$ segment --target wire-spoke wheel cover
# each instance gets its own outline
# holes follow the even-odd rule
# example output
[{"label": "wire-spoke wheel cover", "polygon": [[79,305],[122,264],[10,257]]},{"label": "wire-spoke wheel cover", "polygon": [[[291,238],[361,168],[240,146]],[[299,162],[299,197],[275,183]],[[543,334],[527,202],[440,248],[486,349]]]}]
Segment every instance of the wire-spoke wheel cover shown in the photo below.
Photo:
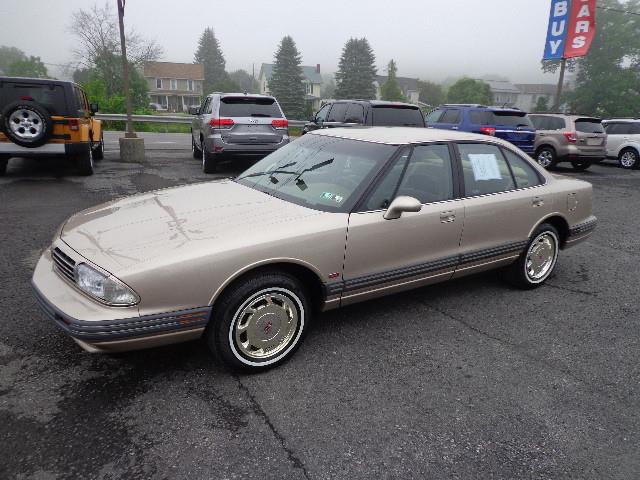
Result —
[{"label": "wire-spoke wheel cover", "polygon": [[229,332],[229,342],[234,355],[245,364],[254,365],[264,365],[275,362],[287,355],[299,340],[304,326],[304,309],[301,301],[296,294],[287,289],[274,287],[262,290],[253,294],[250,298],[243,302],[234,315]]},{"label": "wire-spoke wheel cover", "polygon": [[526,254],[525,271],[528,280],[532,283],[541,283],[550,275],[556,263],[558,252],[558,238],[552,231],[546,231],[541,233],[532,241]]}]

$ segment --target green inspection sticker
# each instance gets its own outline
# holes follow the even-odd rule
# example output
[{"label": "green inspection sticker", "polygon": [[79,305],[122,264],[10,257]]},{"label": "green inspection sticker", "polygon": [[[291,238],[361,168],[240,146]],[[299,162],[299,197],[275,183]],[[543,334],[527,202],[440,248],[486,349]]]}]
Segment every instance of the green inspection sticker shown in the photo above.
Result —
[{"label": "green inspection sticker", "polygon": [[334,196],[335,195],[329,192],[324,192],[321,194],[321,198],[325,199],[332,200]]},{"label": "green inspection sticker", "polygon": [[345,199],[342,196],[328,192],[324,192],[320,195],[322,199],[331,200],[335,201],[336,203],[340,203]]}]

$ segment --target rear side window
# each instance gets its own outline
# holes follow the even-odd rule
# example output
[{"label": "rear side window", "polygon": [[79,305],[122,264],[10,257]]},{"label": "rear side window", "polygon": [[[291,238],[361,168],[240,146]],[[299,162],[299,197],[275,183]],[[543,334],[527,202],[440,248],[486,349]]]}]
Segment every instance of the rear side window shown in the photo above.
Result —
[{"label": "rear side window", "polygon": [[524,127],[535,128],[528,117],[525,113],[507,112],[498,111],[494,111],[492,114],[495,125],[507,126],[512,127]]},{"label": "rear side window", "polygon": [[390,106],[376,106],[372,108],[372,124],[378,126],[399,126],[420,127],[424,127],[424,120],[421,112],[418,108]]},{"label": "rear side window", "polygon": [[458,144],[463,170],[465,190],[465,195],[468,197],[502,192],[515,189],[515,185],[508,165],[499,148],[493,145],[483,144]]},{"label": "rear side window", "polygon": [[606,133],[614,135],[627,135],[636,134],[640,133],[640,123],[611,123],[605,126]]},{"label": "rear side window", "polygon": [[471,124],[480,125],[487,125],[492,123],[492,117],[491,112],[485,111],[470,111],[469,115]]},{"label": "rear side window", "polygon": [[562,130],[566,128],[566,123],[564,118],[560,117],[548,116],[544,116],[530,115],[529,118],[537,130]]},{"label": "rear side window", "polygon": [[345,119],[345,123],[355,123],[360,124],[364,123],[364,108],[361,104],[353,103],[348,107]]},{"label": "rear side window", "polygon": [[457,124],[461,123],[460,122],[461,114],[460,115],[460,110],[452,109],[447,109],[444,114],[438,123]]},{"label": "rear side window", "polygon": [[601,133],[605,133],[600,120],[592,119],[579,119],[575,121],[575,127],[577,132],[586,133],[595,133],[599,134]]},{"label": "rear side window", "polygon": [[220,107],[220,117],[259,117],[282,118],[282,114],[274,98],[267,98],[244,96],[242,97],[225,97],[221,98]]},{"label": "rear side window", "polygon": [[326,122],[343,122],[346,116],[346,113],[348,109],[349,105],[348,103],[335,103],[328,116]]},{"label": "rear side window", "polygon": [[3,84],[3,96],[2,100],[5,105],[15,101],[24,100],[33,101],[43,106],[51,115],[67,115],[72,114],[76,116],[77,112],[67,112],[64,88],[60,85],[44,84],[12,83],[11,82]]},{"label": "rear side window", "polygon": [[509,150],[503,149],[503,152],[506,157],[509,164],[518,189],[536,186],[542,183],[540,177],[533,167],[524,159]]}]

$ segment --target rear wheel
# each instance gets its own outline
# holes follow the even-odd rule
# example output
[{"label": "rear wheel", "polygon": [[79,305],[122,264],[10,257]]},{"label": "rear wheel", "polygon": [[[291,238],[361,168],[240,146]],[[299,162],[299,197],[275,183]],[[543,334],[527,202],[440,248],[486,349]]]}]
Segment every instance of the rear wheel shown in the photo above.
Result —
[{"label": "rear wheel", "polygon": [[202,168],[204,173],[209,174],[215,173],[217,169],[217,159],[215,154],[207,151],[206,147],[203,142],[201,146],[202,155]]},{"label": "rear wheel", "polygon": [[253,275],[228,288],[214,307],[211,322],[206,334],[207,343],[217,360],[232,368],[253,371],[259,371],[274,367],[291,357],[302,341],[309,325],[311,308],[308,295],[302,284],[295,278],[283,272],[268,271]]},{"label": "rear wheel", "polygon": [[523,289],[533,289],[543,284],[552,273],[556,265],[559,248],[560,244],[558,231],[551,224],[543,223],[534,232],[526,249],[517,261],[505,269],[505,279],[513,285]]},{"label": "rear wheel", "polygon": [[202,155],[202,152],[200,148],[196,143],[192,134],[191,138],[192,142],[192,147],[191,145],[193,158],[198,159],[200,159]]},{"label": "rear wheel", "polygon": [[92,155],[94,160],[102,160],[104,157],[104,138],[102,133],[101,137],[99,142],[93,147],[93,151]]},{"label": "rear wheel", "polygon": [[83,145],[83,151],[75,156],[75,162],[81,176],[91,176],[94,172],[93,151],[88,143],[87,144],[85,148]]},{"label": "rear wheel", "polygon": [[584,171],[588,169],[592,164],[592,162],[588,161],[571,161],[571,164],[573,168],[577,171]]},{"label": "rear wheel", "polygon": [[544,146],[537,150],[536,155],[536,159],[537,163],[546,169],[553,168],[557,163],[557,156],[555,151],[552,147]]},{"label": "rear wheel", "polygon": [[4,176],[6,173],[8,162],[10,157],[6,156],[7,155],[3,155],[1,156],[0,157],[0,176]]},{"label": "rear wheel", "polygon": [[640,166],[640,160],[638,152],[632,148],[626,148],[620,152],[618,159],[619,164],[622,168],[629,169],[638,169]]}]

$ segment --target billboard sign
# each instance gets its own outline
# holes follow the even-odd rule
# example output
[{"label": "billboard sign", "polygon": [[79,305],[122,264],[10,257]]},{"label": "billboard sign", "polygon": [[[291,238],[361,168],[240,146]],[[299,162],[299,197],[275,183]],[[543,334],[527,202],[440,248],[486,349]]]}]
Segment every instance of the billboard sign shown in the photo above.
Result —
[{"label": "billboard sign", "polygon": [[543,60],[559,60],[563,58],[572,58],[586,55],[593,40],[595,33],[596,0],[551,0],[551,8]]}]

